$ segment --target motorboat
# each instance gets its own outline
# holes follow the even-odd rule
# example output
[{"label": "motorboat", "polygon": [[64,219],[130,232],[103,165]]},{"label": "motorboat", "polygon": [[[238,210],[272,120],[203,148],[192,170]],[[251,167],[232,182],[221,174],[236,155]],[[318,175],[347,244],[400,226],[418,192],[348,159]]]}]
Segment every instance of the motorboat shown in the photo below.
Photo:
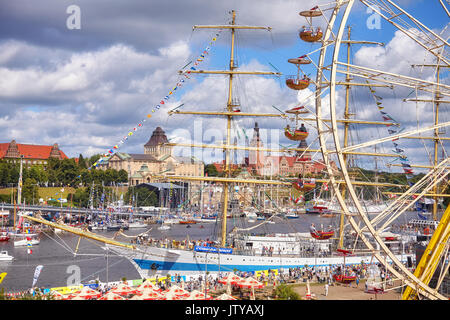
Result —
[{"label": "motorboat", "polygon": [[9,255],[7,251],[4,250],[0,252],[0,261],[11,261],[15,258],[13,256]]},{"label": "motorboat", "polygon": [[35,245],[39,245],[40,241],[39,239],[31,237],[27,237],[24,239],[14,241],[14,246],[17,247],[27,246],[31,245],[31,246]]},{"label": "motorboat", "polygon": [[130,222],[128,225],[129,228],[146,228],[148,225],[145,223],[140,221],[136,221],[134,222]]}]

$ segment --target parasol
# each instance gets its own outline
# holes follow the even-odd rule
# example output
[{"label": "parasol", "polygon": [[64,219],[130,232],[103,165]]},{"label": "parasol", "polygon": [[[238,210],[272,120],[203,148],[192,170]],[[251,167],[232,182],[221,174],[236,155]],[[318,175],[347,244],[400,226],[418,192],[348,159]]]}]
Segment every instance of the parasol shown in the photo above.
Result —
[{"label": "parasol", "polygon": [[116,287],[108,291],[119,295],[125,295],[134,294],[138,291],[137,290],[132,288],[126,284],[125,283],[121,283]]},{"label": "parasol", "polygon": [[76,292],[68,297],[71,300],[83,300],[95,298],[98,298],[103,294],[99,292],[95,290],[94,290],[87,286],[84,286],[81,290]]},{"label": "parasol", "polygon": [[236,284],[243,279],[237,275],[231,272],[230,272],[224,277],[217,281],[222,284],[226,284],[227,286],[227,294],[230,295],[231,295],[231,284]]},{"label": "parasol", "polygon": [[139,294],[135,296],[137,300],[160,300],[164,299],[164,295],[157,291],[149,288],[146,288]]},{"label": "parasol", "polygon": [[187,291],[176,285],[174,285],[164,292],[165,298],[174,296],[172,297],[180,298],[189,296],[190,293]]},{"label": "parasol", "polygon": [[145,288],[146,289],[160,290],[158,286],[157,286],[149,280],[147,278],[137,289],[137,290],[142,292]]},{"label": "parasol", "polygon": [[238,300],[232,296],[225,293],[223,293],[223,294],[215,298],[214,300]]},{"label": "parasol", "polygon": [[251,288],[251,294],[252,292],[251,299],[252,300],[256,299],[255,298],[254,288],[263,288],[264,286],[264,284],[258,281],[252,277],[247,277],[236,284],[242,288]]},{"label": "parasol", "polygon": [[107,293],[98,299],[99,300],[126,300],[125,298],[117,294],[110,292]]},{"label": "parasol", "polygon": [[206,295],[206,299],[205,297],[205,293],[197,290],[193,290],[186,299],[187,300],[209,300],[213,298],[209,295]]}]

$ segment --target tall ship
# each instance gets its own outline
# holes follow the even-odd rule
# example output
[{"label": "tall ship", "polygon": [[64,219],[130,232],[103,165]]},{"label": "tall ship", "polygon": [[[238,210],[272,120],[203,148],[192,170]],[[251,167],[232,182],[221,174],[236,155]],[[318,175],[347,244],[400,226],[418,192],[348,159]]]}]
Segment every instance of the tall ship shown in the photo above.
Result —
[{"label": "tall ship", "polygon": [[[193,67],[179,72],[190,76],[214,74],[228,77],[226,111],[200,111],[170,110],[172,116],[195,115],[224,119],[225,142],[221,145],[164,143],[173,146],[219,149],[224,153],[224,177],[155,175],[153,179],[172,182],[183,181],[221,184],[223,189],[221,211],[217,220],[221,222],[218,239],[209,243],[153,244],[144,238],[125,243],[83,230],[44,221],[37,216],[26,218],[36,222],[45,223],[79,235],[106,243],[110,250],[130,260],[142,277],[172,274],[185,275],[239,271],[252,272],[277,269],[282,270],[307,266],[325,266],[381,263],[412,290],[428,298],[443,298],[441,294],[429,286],[424,276],[413,273],[412,266],[416,263],[429,267],[429,261],[416,261],[416,256],[404,246],[417,240],[416,235],[406,237],[403,233],[393,232],[393,223],[400,216],[412,208],[421,199],[432,196],[435,200],[432,214],[437,221],[437,199],[445,196],[442,186],[448,175],[448,157],[440,161],[436,154],[432,165],[424,167],[430,170],[419,178],[396,183],[369,179],[364,180],[351,169],[354,156],[404,159],[398,165],[411,177],[414,165],[404,161],[406,157],[396,141],[432,130],[436,151],[445,136],[440,130],[449,123],[436,121],[432,126],[402,132],[398,123],[381,106],[377,90],[383,91],[393,85],[414,87],[434,95],[432,102],[437,103],[450,93],[449,86],[439,83],[439,79],[432,82],[351,64],[349,47],[354,44],[381,45],[376,42],[351,40],[349,27],[346,40],[344,34],[354,1],[337,1],[298,12],[307,25],[300,30],[299,39],[311,45],[312,51],[286,60],[297,68],[297,75],[285,77],[286,86],[296,92],[309,90],[306,98],[298,105],[273,114],[242,112],[235,96],[233,82],[237,76],[281,76],[280,72],[239,70],[235,57],[236,33],[240,31],[270,30],[270,27],[241,25],[236,23],[236,12],[232,10],[230,24],[194,26],[194,29],[213,29],[231,34],[229,70],[199,70]],[[303,196],[320,186],[329,186],[337,208],[338,227],[327,229],[321,226],[311,226],[310,232],[280,233],[256,235],[251,232],[255,227],[229,229],[227,221],[234,188],[243,185],[285,187]],[[321,155],[325,173],[318,177],[307,177],[303,169],[298,177],[271,179],[233,177],[231,155],[232,150],[282,152],[295,152],[297,160],[305,167],[315,160],[308,155],[313,152]],[[232,125],[234,117],[254,117],[283,119],[291,123],[282,130],[285,137],[299,145],[294,148],[275,149],[241,146],[232,143]],[[350,92],[352,87],[365,88],[374,99],[374,106],[383,113],[380,121],[356,119],[350,109]],[[437,244],[448,241],[448,227],[450,212],[446,209],[440,221],[426,249],[437,254],[435,258],[439,261],[446,251]],[[389,135],[357,144],[351,143],[349,131],[352,125],[374,126],[389,130]],[[385,196],[396,195],[388,202],[374,201],[364,205],[367,199],[358,192],[365,188],[384,189]],[[344,86],[343,119],[337,118],[336,86]],[[304,124],[308,124],[317,131],[318,148],[314,149],[305,142],[310,133]],[[384,142],[394,143],[394,154],[367,150]],[[400,15],[408,16],[396,4],[391,14],[385,18],[392,23]],[[426,47],[439,61],[448,67],[446,55],[432,50],[427,43]],[[347,44],[347,60],[341,63],[342,55],[339,51],[341,44]],[[395,26],[415,41],[420,42],[420,38],[400,26]],[[325,93],[330,100],[330,113],[326,113],[323,101]],[[317,73],[314,81],[305,70],[313,65]],[[276,213],[266,217],[258,226],[275,220]],[[351,277],[341,273],[336,279],[340,281],[352,281]],[[447,44],[441,37],[435,36],[434,42]],[[336,74],[343,74],[346,78],[338,79]],[[361,1],[370,8],[371,2]],[[314,55],[318,55],[318,61],[313,61]],[[323,30],[317,25],[326,26]]]}]

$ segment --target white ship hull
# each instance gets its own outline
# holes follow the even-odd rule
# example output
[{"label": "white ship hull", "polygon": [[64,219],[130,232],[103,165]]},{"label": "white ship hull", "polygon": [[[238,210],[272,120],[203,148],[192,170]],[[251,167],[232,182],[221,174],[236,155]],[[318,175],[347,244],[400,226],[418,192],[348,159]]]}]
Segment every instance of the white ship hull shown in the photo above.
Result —
[{"label": "white ship hull", "polygon": [[[137,250],[133,250],[120,247],[111,247],[111,250],[122,256],[126,257],[135,267],[142,277],[158,275],[175,274],[188,276],[201,274],[207,272],[211,273],[240,271],[247,272],[253,272],[261,270],[278,269],[288,270],[290,268],[309,266],[322,266],[339,265],[344,263],[344,258],[342,256],[316,257],[304,258],[306,257],[268,256],[245,255],[235,254],[228,254],[212,252],[201,252],[185,250],[150,247],[143,247]],[[346,265],[360,264],[362,262],[368,264],[372,262],[373,255],[365,256],[346,256],[345,261]],[[402,255],[403,261],[407,262],[407,255]]]}]

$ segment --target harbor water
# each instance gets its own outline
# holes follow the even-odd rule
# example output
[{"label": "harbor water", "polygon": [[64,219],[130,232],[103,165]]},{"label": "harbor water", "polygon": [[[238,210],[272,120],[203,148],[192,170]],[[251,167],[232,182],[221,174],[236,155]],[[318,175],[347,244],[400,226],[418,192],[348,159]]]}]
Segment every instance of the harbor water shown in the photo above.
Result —
[{"label": "harbor water", "polygon": [[[7,274],[0,286],[8,291],[19,291],[28,289],[32,286],[35,267],[42,264],[43,268],[35,286],[44,288],[59,287],[74,285],[80,282],[84,284],[97,279],[102,282],[118,281],[124,278],[128,280],[140,279],[140,276],[131,262],[104,249],[104,244],[96,241],[84,238],[65,232],[56,234],[52,232],[41,232],[40,237],[40,244],[32,247],[32,254],[27,254],[27,247],[14,247],[13,238],[6,242],[0,242],[0,250],[5,250],[15,258],[11,262],[0,261],[0,273],[6,272]],[[158,230],[158,225],[149,225],[148,228],[130,229],[123,232],[130,236],[139,234],[151,229],[148,233],[153,239],[190,240],[216,240],[220,223],[208,222],[187,225],[183,224],[173,224],[169,230]],[[336,225],[338,217],[330,218],[324,218],[317,215],[301,214],[297,219],[282,219],[278,217],[274,217],[275,224],[265,224],[249,231],[249,233],[259,234],[308,232],[310,224],[314,223],[318,226]],[[251,227],[259,224],[264,221],[257,220],[249,223],[245,218],[228,219],[227,229],[229,233],[235,227],[240,228]],[[115,235],[116,231],[95,231],[99,234],[111,238]],[[128,243],[129,238],[118,236],[116,240]],[[416,213],[410,213],[411,218],[416,218]],[[78,244],[78,249],[75,253]]]}]

